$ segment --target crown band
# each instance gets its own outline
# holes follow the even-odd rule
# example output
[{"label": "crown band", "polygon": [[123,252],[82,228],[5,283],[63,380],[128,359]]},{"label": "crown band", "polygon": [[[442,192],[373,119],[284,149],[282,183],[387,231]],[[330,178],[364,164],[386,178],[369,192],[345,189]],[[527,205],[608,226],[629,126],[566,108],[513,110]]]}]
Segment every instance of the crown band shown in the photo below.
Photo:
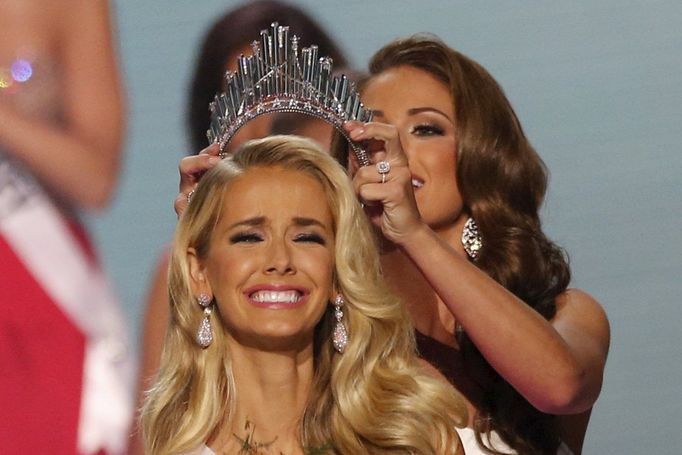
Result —
[{"label": "crown band", "polygon": [[332,74],[333,61],[328,57],[318,58],[318,47],[314,45],[299,50],[298,36],[289,37],[289,28],[273,23],[269,29],[261,31],[261,41],[252,43],[253,55],[246,57],[242,55],[238,59],[237,72],[228,71],[225,75],[226,90],[215,97],[209,108],[211,112],[211,123],[207,135],[210,143],[219,142],[222,157],[227,145],[241,127],[258,116],[275,112],[298,113],[322,119],[336,128],[349,142],[361,165],[370,165],[369,156],[361,144],[352,140],[342,127],[345,121],[354,120],[365,122],[372,121],[372,112],[363,106],[353,83],[344,75],[336,76]]}]

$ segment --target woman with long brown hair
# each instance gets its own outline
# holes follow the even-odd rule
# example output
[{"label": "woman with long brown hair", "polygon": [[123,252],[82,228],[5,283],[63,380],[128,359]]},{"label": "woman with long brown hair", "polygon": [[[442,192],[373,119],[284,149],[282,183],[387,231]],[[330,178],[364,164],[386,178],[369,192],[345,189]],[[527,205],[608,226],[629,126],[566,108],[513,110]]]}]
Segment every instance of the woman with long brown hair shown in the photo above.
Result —
[{"label": "woman with long brown hair", "polygon": [[609,342],[609,326],[601,306],[585,292],[567,288],[571,276],[566,256],[542,231],[538,213],[547,185],[547,169],[529,142],[502,89],[483,67],[430,36],[415,36],[389,44],[374,55],[369,65],[370,76],[362,88],[363,101],[374,110],[377,123],[347,125],[352,139],[373,141],[377,150],[372,161],[386,161],[391,170],[382,176],[372,167],[360,168],[353,179],[359,197],[376,210],[373,219],[384,236],[383,270],[392,287],[405,299],[418,332],[421,353],[467,396],[475,413],[471,424],[480,443],[491,449],[504,447],[495,443],[496,436],[519,453],[556,453],[558,449],[580,452],[591,407],[599,394]]}]

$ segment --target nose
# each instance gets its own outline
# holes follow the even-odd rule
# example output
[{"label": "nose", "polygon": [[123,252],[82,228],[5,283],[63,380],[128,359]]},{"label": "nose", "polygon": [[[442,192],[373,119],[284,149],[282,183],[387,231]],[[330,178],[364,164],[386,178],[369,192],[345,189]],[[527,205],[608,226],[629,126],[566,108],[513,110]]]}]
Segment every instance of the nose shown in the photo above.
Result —
[{"label": "nose", "polygon": [[408,166],[414,154],[414,148],[408,134],[407,137],[400,130],[398,134],[399,135],[401,146],[408,163]]},{"label": "nose", "polygon": [[265,273],[270,274],[285,275],[295,273],[295,270],[291,248],[284,239],[280,241],[274,241],[269,245],[266,253],[265,268]]}]

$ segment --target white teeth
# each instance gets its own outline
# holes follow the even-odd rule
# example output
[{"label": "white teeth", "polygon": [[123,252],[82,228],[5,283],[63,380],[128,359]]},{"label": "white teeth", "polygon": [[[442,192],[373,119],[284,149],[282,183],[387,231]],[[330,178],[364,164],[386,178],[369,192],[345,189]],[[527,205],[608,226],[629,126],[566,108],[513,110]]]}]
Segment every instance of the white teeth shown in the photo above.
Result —
[{"label": "white teeth", "polygon": [[264,303],[293,303],[297,302],[300,298],[299,294],[296,290],[284,291],[258,291],[252,294],[251,295],[251,299],[257,302]]},{"label": "white teeth", "polygon": [[412,182],[412,186],[416,188],[419,188],[423,187],[424,183],[424,182],[415,178],[414,178],[410,181]]}]

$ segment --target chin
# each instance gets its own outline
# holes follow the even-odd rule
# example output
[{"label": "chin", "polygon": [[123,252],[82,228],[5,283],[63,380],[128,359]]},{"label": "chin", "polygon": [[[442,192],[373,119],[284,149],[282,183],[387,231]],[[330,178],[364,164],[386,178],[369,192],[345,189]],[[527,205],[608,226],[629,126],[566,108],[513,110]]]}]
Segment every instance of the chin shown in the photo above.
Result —
[{"label": "chin", "polygon": [[429,217],[428,214],[426,216],[422,216],[423,221],[434,231],[439,232],[448,232],[453,230],[457,228],[458,222],[459,219],[457,215],[447,216]]},{"label": "chin", "polygon": [[255,327],[251,327],[248,333],[245,333],[241,336],[235,334],[235,339],[238,343],[264,351],[282,351],[301,350],[313,345],[314,333],[314,328],[304,328],[293,324],[289,324],[281,323],[270,323],[264,326]]},{"label": "chin", "polygon": [[288,336],[266,336],[260,337],[253,347],[264,352],[290,352],[299,353],[311,349],[312,351],[313,343],[313,337],[302,338],[298,335],[290,335]]}]

